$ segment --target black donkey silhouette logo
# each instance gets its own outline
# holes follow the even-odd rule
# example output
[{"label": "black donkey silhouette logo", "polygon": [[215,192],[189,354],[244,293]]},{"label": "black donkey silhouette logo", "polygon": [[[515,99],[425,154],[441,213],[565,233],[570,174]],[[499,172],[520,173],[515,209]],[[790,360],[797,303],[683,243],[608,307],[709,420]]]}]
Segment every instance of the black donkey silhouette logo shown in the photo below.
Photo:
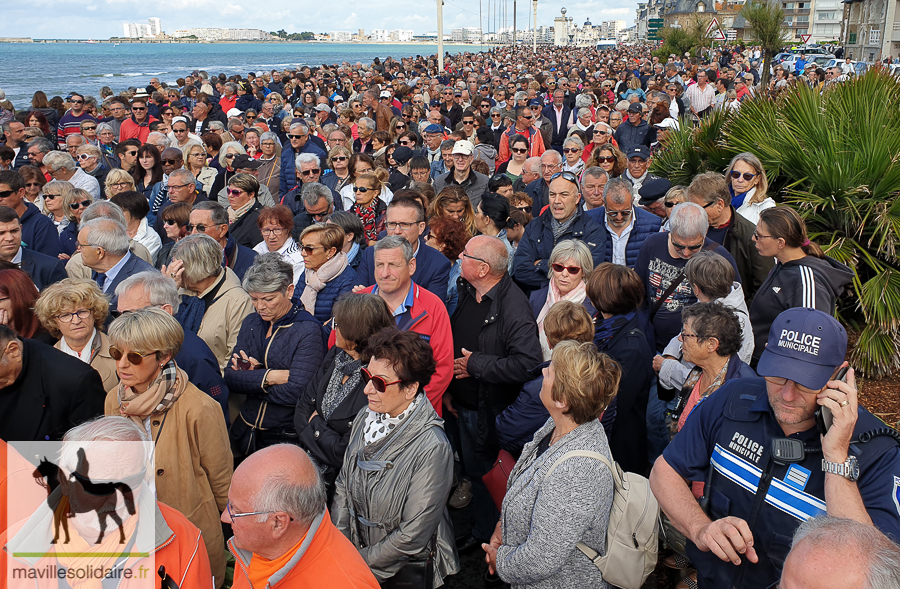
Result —
[{"label": "black donkey silhouette logo", "polygon": [[[122,519],[115,510],[100,511],[101,507],[81,512],[76,511],[82,502],[72,502],[70,499],[67,513],[60,511],[51,503],[50,496],[59,485],[58,477],[59,469],[57,465],[49,461],[45,456],[40,462],[33,474],[39,485],[46,489],[48,495],[47,504],[54,513],[54,537],[50,544],[56,544],[60,538],[60,527],[65,535],[64,545],[70,541],[67,519],[78,513],[97,510],[100,532],[94,544],[100,544],[106,532],[108,518],[115,522],[119,530],[119,544],[126,544]],[[128,513],[132,515],[136,514],[132,487],[125,482],[113,481],[93,482],[89,477],[89,464],[83,448],[78,448],[78,464],[74,472],[69,475],[70,480],[80,483],[86,494],[96,497],[108,497],[118,492],[122,493]]]}]

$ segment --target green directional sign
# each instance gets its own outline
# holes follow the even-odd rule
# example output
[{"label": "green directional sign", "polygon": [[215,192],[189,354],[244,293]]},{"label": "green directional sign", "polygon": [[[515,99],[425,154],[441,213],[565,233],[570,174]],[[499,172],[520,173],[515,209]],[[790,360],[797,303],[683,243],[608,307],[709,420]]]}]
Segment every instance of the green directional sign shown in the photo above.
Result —
[{"label": "green directional sign", "polygon": [[651,28],[662,28],[663,24],[663,19],[649,19],[648,22],[648,27]]},{"label": "green directional sign", "polygon": [[650,40],[660,40],[660,38],[658,34],[655,29],[654,30],[650,30],[647,35],[647,39]]}]

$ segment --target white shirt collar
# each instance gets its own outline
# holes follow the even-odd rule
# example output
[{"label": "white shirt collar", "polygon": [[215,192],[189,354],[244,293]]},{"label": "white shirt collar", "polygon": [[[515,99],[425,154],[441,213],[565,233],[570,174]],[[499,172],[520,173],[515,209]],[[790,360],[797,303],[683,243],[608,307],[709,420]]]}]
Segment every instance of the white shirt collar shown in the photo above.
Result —
[{"label": "white shirt collar", "polygon": [[21,265],[22,261],[22,253],[23,247],[22,249],[21,244],[17,252],[12,259],[11,262],[18,265]]}]

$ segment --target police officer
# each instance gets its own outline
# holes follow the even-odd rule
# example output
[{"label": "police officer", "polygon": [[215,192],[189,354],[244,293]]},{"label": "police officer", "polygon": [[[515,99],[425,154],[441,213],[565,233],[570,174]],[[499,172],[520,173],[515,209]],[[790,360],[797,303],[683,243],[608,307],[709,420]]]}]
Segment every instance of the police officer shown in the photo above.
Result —
[{"label": "police officer", "polygon": [[[858,405],[854,371],[846,371],[846,383],[831,378],[845,364],[847,333],[833,317],[816,309],[796,308],[782,312],[775,320],[757,370],[763,378],[730,381],[697,405],[681,430],[655,464],[650,479],[653,492],[672,523],[689,538],[687,554],[697,569],[700,588],[766,588],[777,582],[795,530],[803,521],[823,513],[875,526],[896,542],[900,537],[900,447],[891,437],[881,436],[862,444],[859,434],[885,427],[883,423]],[[829,408],[834,419],[824,436],[820,435],[816,418],[818,408]],[[685,481],[705,482],[704,495],[699,505]],[[772,454],[776,442],[782,450],[777,457]]]}]

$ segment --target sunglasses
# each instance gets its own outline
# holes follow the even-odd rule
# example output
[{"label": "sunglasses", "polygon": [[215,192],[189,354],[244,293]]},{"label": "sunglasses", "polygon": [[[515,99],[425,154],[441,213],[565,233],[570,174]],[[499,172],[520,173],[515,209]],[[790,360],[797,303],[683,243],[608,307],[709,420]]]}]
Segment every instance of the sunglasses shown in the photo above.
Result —
[{"label": "sunglasses", "polygon": [[528,152],[528,148],[513,148],[510,150],[514,153],[520,154],[524,154]]},{"label": "sunglasses", "polygon": [[230,196],[239,196],[243,191],[239,189],[229,189],[226,193]]},{"label": "sunglasses", "polygon": [[678,251],[689,250],[693,252],[698,250],[702,248],[704,244],[703,243],[695,245],[684,245],[676,243],[673,238],[672,243],[672,247]]},{"label": "sunglasses", "polygon": [[94,130],[98,127],[94,126],[87,126],[83,127],[83,130]]},{"label": "sunglasses", "polygon": [[374,376],[365,368],[360,368],[361,379],[366,385],[371,381],[376,391],[380,393],[384,393],[387,387],[392,385],[401,383],[403,380],[398,380],[391,382],[386,382],[385,379],[379,376]]},{"label": "sunglasses", "polygon": [[85,153],[81,153],[83,154],[78,154],[77,158],[82,161],[85,161],[93,156],[90,155]]},{"label": "sunglasses", "polygon": [[365,187],[355,186],[353,188],[354,193],[355,192],[360,192],[365,194],[367,192],[375,189]]},{"label": "sunglasses", "polygon": [[461,124],[466,125],[474,125],[474,121],[465,121],[465,120],[461,122],[463,123]]},{"label": "sunglasses", "polygon": [[730,172],[730,177],[734,180],[738,180],[743,176],[744,181],[749,181],[753,179],[757,174],[746,173],[740,174],[742,173],[735,171]]},{"label": "sunglasses", "polygon": [[148,109],[145,107],[132,107],[132,111],[144,111]]},{"label": "sunglasses", "polygon": [[92,204],[92,200],[87,200],[79,202],[74,202],[69,205],[72,210],[77,210],[80,208],[86,208]]},{"label": "sunglasses", "polygon": [[124,153],[126,154],[124,155],[131,157],[136,156],[138,152],[136,151],[128,151]]},{"label": "sunglasses", "polygon": [[109,346],[109,355],[117,362],[124,356],[131,365],[140,365],[143,361],[144,358],[155,354],[155,352],[151,352],[146,354],[140,354],[136,352],[130,352],[126,354],[114,346]]},{"label": "sunglasses", "polygon": [[187,132],[187,130],[186,128],[182,129],[179,129],[173,128],[173,132],[176,133],[182,133]]},{"label": "sunglasses", "polygon": [[576,148],[564,148],[563,151],[565,153],[578,153],[582,150],[580,150]]},{"label": "sunglasses", "polygon": [[310,176],[314,175],[319,174],[321,170],[318,168],[314,168],[309,170],[303,171],[301,173],[302,176]]},{"label": "sunglasses", "polygon": [[565,266],[561,264],[555,263],[550,266],[554,272],[561,273],[565,270],[572,275],[576,275],[581,272],[581,268],[576,266]]},{"label": "sunglasses", "polygon": [[676,203],[672,201],[666,201],[663,205],[667,208],[673,208],[679,203]]},{"label": "sunglasses", "polygon": [[[399,124],[395,126],[395,129],[404,129],[408,127],[404,124]],[[407,114],[406,116],[408,116]]]},{"label": "sunglasses", "polygon": [[300,135],[290,134],[289,137],[293,139],[301,139],[306,137],[306,135]]},{"label": "sunglasses", "polygon": [[303,255],[311,255],[317,249],[325,249],[324,246],[317,246],[301,245],[299,249]]},{"label": "sunglasses", "polygon": [[90,495],[103,497],[113,495],[118,488],[133,490],[139,487],[145,478],[146,470],[144,469],[138,473],[122,480],[97,482],[90,479],[76,472],[71,473],[72,477],[80,483],[84,491]]},{"label": "sunglasses", "polygon": [[85,102],[82,100],[70,100],[69,102],[72,104],[82,104]]},{"label": "sunglasses", "polygon": [[45,194],[47,193],[43,194],[43,197],[45,201],[52,200],[59,196],[61,196],[57,194]]},{"label": "sunglasses", "polygon": [[176,165],[180,164],[182,160],[180,159],[165,159],[161,160],[161,163],[169,165]]},{"label": "sunglasses", "polygon": [[168,226],[173,226],[177,225],[177,222],[173,220],[164,220],[164,224]]},{"label": "sunglasses", "polygon": [[571,172],[564,171],[562,172],[557,172],[551,176],[551,181],[555,180],[557,177],[561,177],[566,180],[577,184],[578,180],[575,174]]},{"label": "sunglasses", "polygon": [[529,116],[521,115],[521,117],[519,117],[528,120],[530,120],[534,118],[534,116],[532,115]]},{"label": "sunglasses", "polygon": [[40,187],[41,185],[40,183],[34,182],[30,182],[25,184],[26,187]]}]

